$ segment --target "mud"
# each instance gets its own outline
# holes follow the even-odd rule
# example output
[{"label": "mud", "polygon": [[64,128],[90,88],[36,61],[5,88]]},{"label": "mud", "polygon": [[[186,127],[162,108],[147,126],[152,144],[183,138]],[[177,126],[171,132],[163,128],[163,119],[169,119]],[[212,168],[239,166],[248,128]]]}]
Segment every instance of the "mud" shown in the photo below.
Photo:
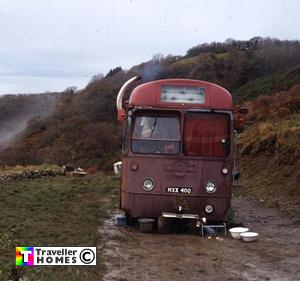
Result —
[{"label": "mud", "polygon": [[277,210],[264,207],[261,202],[257,202],[253,200],[237,197],[232,202],[235,213],[235,222],[241,222],[247,227],[260,234],[258,242],[247,242],[231,239],[228,232],[227,237],[216,239],[207,239],[197,235],[177,234],[144,234],[131,227],[114,226],[113,219],[106,221],[99,230],[105,238],[103,244],[99,245],[107,270],[102,280],[134,281],[139,280],[147,281],[162,280],[183,280],[187,281],[202,280],[258,280],[289,281],[300,280],[300,218],[282,213]]}]

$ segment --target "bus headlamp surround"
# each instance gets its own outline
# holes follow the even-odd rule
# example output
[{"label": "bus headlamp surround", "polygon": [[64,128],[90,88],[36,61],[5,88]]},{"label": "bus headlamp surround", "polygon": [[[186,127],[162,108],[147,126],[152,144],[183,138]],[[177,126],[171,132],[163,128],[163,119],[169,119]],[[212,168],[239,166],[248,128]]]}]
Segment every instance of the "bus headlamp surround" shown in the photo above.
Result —
[{"label": "bus headlamp surround", "polygon": [[214,211],[214,207],[211,205],[209,204],[205,206],[205,212],[209,214],[210,214]]},{"label": "bus headlamp surround", "polygon": [[212,181],[208,181],[205,186],[205,189],[207,193],[214,193],[216,191],[217,187],[216,183],[215,183]]},{"label": "bus headlamp surround", "polygon": [[151,179],[148,178],[144,179],[142,188],[146,191],[151,191],[154,187],[154,181]]}]

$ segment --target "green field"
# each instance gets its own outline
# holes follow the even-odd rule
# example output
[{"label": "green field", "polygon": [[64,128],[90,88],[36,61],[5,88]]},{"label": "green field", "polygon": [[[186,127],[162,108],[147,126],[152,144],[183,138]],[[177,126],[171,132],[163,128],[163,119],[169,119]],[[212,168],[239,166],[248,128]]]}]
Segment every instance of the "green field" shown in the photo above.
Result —
[{"label": "green field", "polygon": [[15,246],[98,246],[102,238],[98,233],[97,229],[108,215],[109,210],[118,208],[118,180],[113,177],[107,177],[100,173],[80,178],[76,177],[62,176],[50,178],[5,182],[0,184],[1,199],[0,204],[0,247],[1,251],[0,262],[0,280],[11,280],[19,274],[30,280],[100,280],[105,269],[104,262],[101,258],[101,254],[98,249],[97,258],[97,266],[75,266],[37,267],[33,268],[25,267],[15,267]]}]

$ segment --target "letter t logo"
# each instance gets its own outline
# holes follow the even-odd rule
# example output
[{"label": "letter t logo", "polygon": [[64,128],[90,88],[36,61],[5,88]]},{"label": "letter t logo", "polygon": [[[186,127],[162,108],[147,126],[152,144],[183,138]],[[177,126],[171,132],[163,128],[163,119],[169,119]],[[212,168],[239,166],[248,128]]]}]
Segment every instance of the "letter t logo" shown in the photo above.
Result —
[{"label": "letter t logo", "polygon": [[23,251],[20,251],[20,252],[23,257],[23,262],[27,263],[29,259],[28,260],[29,254],[32,254],[32,251],[28,250],[30,251],[25,251],[27,250]]}]

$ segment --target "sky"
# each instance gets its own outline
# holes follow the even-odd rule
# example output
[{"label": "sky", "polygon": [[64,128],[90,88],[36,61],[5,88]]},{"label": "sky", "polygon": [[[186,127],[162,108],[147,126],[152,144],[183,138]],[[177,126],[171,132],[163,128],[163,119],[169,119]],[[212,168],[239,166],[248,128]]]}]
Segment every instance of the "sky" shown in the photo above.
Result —
[{"label": "sky", "polygon": [[118,66],[127,69],[136,64],[150,60],[154,54],[173,55],[184,55],[188,49],[202,43],[216,41],[224,41],[228,38],[239,40],[249,39],[255,36],[294,40],[300,40],[300,1],[296,0],[184,0],[27,0],[0,0],[0,94],[32,93],[36,92],[61,91],[70,86],[76,86],[81,89],[90,81],[92,76],[101,73],[105,74],[111,69]]}]

